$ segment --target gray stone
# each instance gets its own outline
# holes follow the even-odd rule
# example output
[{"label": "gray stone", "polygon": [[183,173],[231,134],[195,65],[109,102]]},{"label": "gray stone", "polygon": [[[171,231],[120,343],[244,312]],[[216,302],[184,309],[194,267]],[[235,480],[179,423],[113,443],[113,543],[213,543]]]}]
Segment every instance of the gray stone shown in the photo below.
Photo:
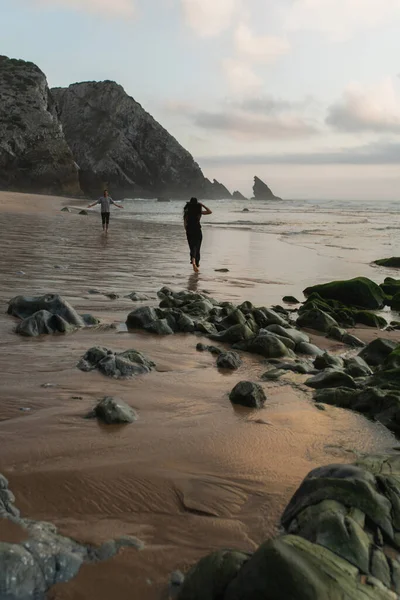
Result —
[{"label": "gray stone", "polygon": [[342,343],[355,348],[361,348],[365,346],[365,343],[354,335],[346,333],[343,337],[342,339]]},{"label": "gray stone", "polygon": [[338,324],[333,317],[323,311],[319,309],[313,309],[309,310],[305,310],[298,318],[296,323],[298,327],[308,328],[326,333],[332,329],[332,327],[337,327]]},{"label": "gray stone", "polygon": [[251,329],[246,325],[237,324],[233,326],[228,329],[217,334],[210,335],[210,338],[215,341],[224,342],[234,344],[242,341],[251,339],[254,335]]},{"label": "gray stone", "polygon": [[105,396],[96,406],[94,410],[97,417],[109,425],[124,423],[132,423],[137,420],[137,415],[135,411],[122,400],[108,396]]},{"label": "gray stone", "polygon": [[259,309],[264,315],[266,317],[267,323],[265,326],[268,327],[268,325],[273,325],[271,324],[279,325],[284,328],[286,324],[287,326],[287,321],[273,309],[263,307]]},{"label": "gray stone", "polygon": [[128,315],[126,323],[128,328],[135,329],[142,329],[148,326],[159,318],[160,314],[159,310],[146,306],[137,308]]},{"label": "gray stone", "polygon": [[55,315],[45,310],[41,310],[26,318],[18,324],[15,331],[21,335],[29,337],[35,337],[46,334],[65,333],[72,331],[77,327],[70,324],[62,317],[58,315]]},{"label": "gray stone", "polygon": [[266,397],[263,388],[259,385],[255,383],[247,381],[241,381],[234,387],[229,396],[232,403],[251,408],[262,408],[266,400]]},{"label": "gray stone", "polygon": [[187,315],[183,313],[182,313],[177,320],[177,326],[179,331],[186,333],[193,333],[195,330],[195,324],[193,319],[192,319]]},{"label": "gray stone", "polygon": [[274,368],[270,370],[265,372],[260,378],[264,381],[275,381],[280,379],[285,373],[285,371],[281,369]]},{"label": "gray stone", "polygon": [[325,352],[316,346],[316,345],[304,342],[300,342],[296,347],[296,353],[301,354],[308,356],[322,356]]},{"label": "gray stone", "polygon": [[149,296],[145,295],[147,294],[142,294],[137,292],[133,292],[128,295],[125,297],[129,298],[134,302],[141,302],[150,300]]},{"label": "gray stone", "polygon": [[356,389],[357,385],[353,378],[349,375],[343,371],[338,370],[334,369],[326,369],[326,370],[313,377],[309,379],[305,382],[306,385],[315,389],[328,388],[346,387],[352,389]]},{"label": "gray stone", "polygon": [[167,319],[158,319],[145,326],[145,330],[150,333],[158,335],[170,335],[175,334],[173,330],[170,326]]},{"label": "gray stone", "polygon": [[337,356],[329,354],[328,352],[324,352],[321,356],[319,356],[315,359],[314,364],[315,368],[319,370],[323,370],[329,368],[334,368],[343,369],[344,365],[343,359]]},{"label": "gray stone", "polygon": [[360,352],[359,356],[364,359],[367,364],[371,366],[378,366],[384,363],[385,359],[394,351],[398,344],[392,340],[379,338],[374,340],[370,343]]},{"label": "gray stone", "polygon": [[341,342],[343,338],[347,333],[348,332],[344,329],[337,326],[333,326],[335,327],[331,327],[327,333],[327,337],[338,341]]},{"label": "gray stone", "polygon": [[217,367],[221,369],[237,370],[242,364],[242,361],[238,353],[231,351],[219,354],[217,361]]},{"label": "gray stone", "polygon": [[89,371],[97,369],[102,373],[107,376],[115,378],[127,378],[148,373],[155,366],[154,362],[150,361],[142,354],[134,350],[130,350],[116,354],[112,351],[105,348],[93,347],[86,352],[79,362],[77,366],[81,371]]},{"label": "gray stone", "polygon": [[291,356],[291,352],[283,342],[278,337],[271,333],[272,334],[265,334],[259,335],[239,345],[241,347],[237,348],[251,353],[258,354],[267,358],[278,358]]},{"label": "gray stone", "polygon": [[220,550],[200,560],[198,564],[190,570],[185,579],[178,596],[179,600],[223,600],[225,592],[230,582],[234,580],[240,570],[249,558],[249,554],[235,551]]},{"label": "gray stone", "polygon": [[292,340],[296,344],[300,344],[298,343],[304,342],[308,343],[310,340],[308,335],[296,329],[292,328],[286,328],[279,325],[273,324],[266,327],[266,331],[267,330],[282,337],[286,337]]},{"label": "gray stone", "polygon": [[355,378],[360,377],[364,377],[372,375],[372,371],[368,364],[359,356],[344,359],[345,369],[348,374]]}]

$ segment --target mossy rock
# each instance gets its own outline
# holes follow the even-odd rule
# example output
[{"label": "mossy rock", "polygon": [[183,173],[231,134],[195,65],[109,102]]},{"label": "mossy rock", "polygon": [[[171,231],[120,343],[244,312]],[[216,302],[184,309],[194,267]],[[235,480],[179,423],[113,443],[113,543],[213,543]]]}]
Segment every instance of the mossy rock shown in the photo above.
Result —
[{"label": "mossy rock", "polygon": [[385,278],[385,279],[383,284],[380,284],[380,287],[384,293],[388,296],[393,296],[400,292],[400,281],[390,277]]},{"label": "mossy rock", "polygon": [[336,281],[310,287],[304,290],[304,295],[309,298],[315,292],[325,299],[337,300],[347,306],[351,306],[375,310],[383,308],[386,300],[385,295],[380,287],[375,283],[369,279],[364,277],[359,277],[350,280]]},{"label": "mossy rock", "polygon": [[399,290],[388,302],[391,308],[396,311],[400,311],[400,287]]},{"label": "mossy rock", "polygon": [[356,323],[365,325],[366,326],[381,329],[385,328],[387,326],[387,322],[384,318],[373,313],[368,311],[358,311],[354,313],[354,316]]},{"label": "mossy rock", "polygon": [[400,368],[400,343],[389,355],[385,360],[383,368],[386,369],[396,369]]},{"label": "mossy rock", "polygon": [[390,258],[380,259],[373,262],[377,265],[386,267],[391,268],[400,268],[400,257],[392,257]]}]

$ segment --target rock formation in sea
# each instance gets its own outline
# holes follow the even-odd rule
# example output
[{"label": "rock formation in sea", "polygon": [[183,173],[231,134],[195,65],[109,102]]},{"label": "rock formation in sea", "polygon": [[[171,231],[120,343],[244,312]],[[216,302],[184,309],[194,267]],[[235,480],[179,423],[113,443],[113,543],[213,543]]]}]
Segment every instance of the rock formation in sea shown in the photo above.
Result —
[{"label": "rock formation in sea", "polygon": [[232,198],[236,200],[249,200],[239,191],[234,191],[232,195]]},{"label": "rock formation in sea", "polygon": [[212,199],[228,199],[232,198],[232,196],[228,189],[221,183],[214,178],[212,184],[207,178],[206,180],[205,194],[209,189],[208,196]]},{"label": "rock formation in sea", "polygon": [[210,183],[204,176],[199,166],[188,151],[183,148],[165,129],[116,83],[111,81],[77,83],[65,88],[54,88],[52,92],[57,102],[60,116],[66,138],[80,168],[79,172],[81,188],[86,194],[97,195],[106,185],[115,198],[132,197],[185,197],[214,198],[217,191],[221,194],[219,186]]},{"label": "rock formation in sea", "polygon": [[5,56],[0,56],[0,188],[8,190],[74,195],[81,193],[79,185],[78,169],[71,151],[65,139],[57,113],[56,106],[47,84],[46,76],[35,64],[21,60],[11,59]]},{"label": "rock formation in sea", "polygon": [[254,194],[254,199],[259,200],[280,200],[282,199],[274,195],[272,191],[269,186],[256,176],[254,178],[253,192]]}]

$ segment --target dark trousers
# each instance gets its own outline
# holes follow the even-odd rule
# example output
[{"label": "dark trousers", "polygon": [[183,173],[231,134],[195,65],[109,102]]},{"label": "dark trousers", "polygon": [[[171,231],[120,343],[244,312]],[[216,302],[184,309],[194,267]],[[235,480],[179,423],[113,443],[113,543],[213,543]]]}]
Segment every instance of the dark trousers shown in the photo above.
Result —
[{"label": "dark trousers", "polygon": [[186,230],[187,238],[190,250],[190,262],[192,262],[193,257],[198,267],[200,263],[200,253],[202,241],[203,238],[201,229],[194,230]]},{"label": "dark trousers", "polygon": [[107,226],[109,225],[110,217],[110,212],[102,212],[101,214],[102,222],[103,226],[107,225]]}]

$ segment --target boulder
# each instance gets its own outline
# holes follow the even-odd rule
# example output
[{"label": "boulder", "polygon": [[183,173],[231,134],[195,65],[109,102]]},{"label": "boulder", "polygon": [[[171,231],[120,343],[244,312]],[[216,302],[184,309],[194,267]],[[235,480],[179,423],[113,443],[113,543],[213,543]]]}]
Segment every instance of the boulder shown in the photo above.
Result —
[{"label": "boulder", "polygon": [[374,261],[374,263],[380,266],[382,266],[390,268],[400,268],[400,257],[390,257],[392,258],[379,259]]},{"label": "boulder", "polygon": [[380,329],[384,329],[388,324],[386,319],[369,311],[363,310],[365,311],[355,311],[354,316],[356,323],[366,325],[364,326],[372,327]]},{"label": "boulder", "polygon": [[237,370],[242,364],[242,361],[238,353],[231,351],[227,352],[218,354],[217,363],[217,367],[221,369]]},{"label": "boulder", "polygon": [[338,407],[347,409],[351,408],[352,402],[354,398],[357,393],[353,388],[341,387],[331,388],[317,389],[317,390],[314,396],[314,399],[316,403],[326,404]]},{"label": "boulder", "polygon": [[[287,323],[286,319],[276,312],[275,310],[263,307],[259,309],[262,312],[266,319],[266,323],[262,327],[266,327],[273,324],[278,325],[282,327],[286,327]],[[259,324],[257,319],[254,314],[257,324]]]},{"label": "boulder", "polygon": [[336,340],[340,342],[342,342],[344,336],[346,336],[347,332],[346,330],[337,326],[333,326],[335,327],[330,328],[327,333],[327,337]]},{"label": "boulder", "polygon": [[345,358],[344,361],[345,371],[354,378],[361,377],[366,377],[372,374],[372,370],[366,362],[359,356],[355,356],[357,357]]},{"label": "boulder", "polygon": [[337,356],[329,354],[328,352],[324,352],[323,354],[319,356],[315,359],[314,363],[315,369],[322,370],[330,368],[343,369],[344,365],[343,359]]},{"label": "boulder", "polygon": [[291,304],[300,304],[300,300],[299,302],[294,296],[284,296],[282,300],[284,303]]},{"label": "boulder", "polygon": [[158,335],[170,335],[174,334],[174,330],[171,327],[167,319],[157,319],[145,326],[145,330],[150,333]]},{"label": "boulder", "polygon": [[357,385],[353,378],[349,375],[343,371],[334,369],[326,369],[326,370],[311,378],[306,381],[304,384],[315,389],[325,388],[348,387],[346,388],[356,389]]},{"label": "boulder", "polygon": [[292,340],[296,344],[300,344],[298,343],[304,342],[309,343],[310,339],[308,335],[294,328],[283,327],[279,325],[273,324],[267,326],[266,330],[282,337],[286,337]]},{"label": "boulder", "polygon": [[342,341],[342,343],[346,345],[350,346],[354,348],[363,348],[365,345],[365,343],[357,337],[351,334],[347,333],[343,336]]},{"label": "boulder", "polygon": [[96,406],[93,412],[96,417],[107,424],[129,424],[135,422],[137,419],[137,412],[129,406],[123,401],[117,398],[111,397],[104,397]]},{"label": "boulder", "polygon": [[78,173],[78,168],[61,126],[55,101],[48,87],[46,76],[34,63],[0,56],[0,112],[2,116],[0,122],[0,189],[40,194],[81,195]]},{"label": "boulder", "polygon": [[278,337],[273,334],[265,334],[254,336],[249,340],[237,345],[237,348],[251,353],[258,354],[267,358],[279,358],[292,355],[290,351],[287,347]]},{"label": "boulder", "polygon": [[249,340],[254,337],[253,331],[246,325],[239,324],[233,326],[228,329],[217,334],[210,335],[210,339],[216,341],[229,343],[233,344],[247,340]]},{"label": "boulder", "polygon": [[160,309],[156,309],[148,306],[144,306],[136,309],[129,314],[126,321],[127,327],[130,329],[143,329],[158,319],[161,314]]},{"label": "boulder", "polygon": [[115,378],[128,378],[139,375],[149,373],[155,366],[154,362],[150,361],[142,354],[134,350],[130,350],[120,353],[115,353],[107,348],[93,347],[88,350],[78,363],[77,366],[81,371],[91,371],[97,369],[102,373],[107,376]]},{"label": "boulder", "polygon": [[338,327],[338,324],[333,317],[332,317],[327,313],[319,309],[312,309],[303,312],[300,314],[296,322],[297,326],[327,333],[329,331],[334,327]]},{"label": "boulder", "polygon": [[385,295],[379,286],[367,278],[363,277],[360,277],[349,280],[341,281],[335,281],[328,283],[310,287],[304,290],[304,295],[308,297],[315,292],[323,298],[336,300],[346,305],[375,310],[383,308],[385,301]]},{"label": "boulder", "polygon": [[219,550],[203,558],[189,571],[179,592],[179,600],[218,600],[223,599],[226,590],[230,582],[235,579],[239,571],[249,558],[249,554],[236,551]]},{"label": "boulder", "polygon": [[305,342],[300,342],[296,347],[296,351],[298,354],[302,354],[308,356],[320,356],[324,354],[323,350],[322,350],[318,347],[316,345]]},{"label": "boulder", "polygon": [[367,364],[371,366],[378,366],[384,363],[385,359],[397,348],[397,343],[391,340],[387,339],[378,338],[370,343],[360,352],[359,356],[364,359]]},{"label": "boulder", "polygon": [[400,310],[400,291],[396,293],[389,302],[389,304],[392,309],[393,310],[399,312]]},{"label": "boulder", "polygon": [[263,388],[258,384],[247,381],[241,381],[232,390],[229,397],[232,403],[250,408],[261,408],[265,405],[266,397]]},{"label": "boulder", "polygon": [[60,316],[52,314],[45,310],[41,310],[28,317],[19,323],[18,324],[15,331],[19,334],[30,337],[36,337],[45,334],[66,333],[77,328],[70,324]]},{"label": "boulder", "polygon": [[36,297],[18,296],[12,299],[9,303],[7,313],[21,319],[25,319],[42,310],[61,317],[68,323],[76,327],[83,327],[84,323],[81,317],[69,303],[57,294],[47,294],[45,295]]}]

